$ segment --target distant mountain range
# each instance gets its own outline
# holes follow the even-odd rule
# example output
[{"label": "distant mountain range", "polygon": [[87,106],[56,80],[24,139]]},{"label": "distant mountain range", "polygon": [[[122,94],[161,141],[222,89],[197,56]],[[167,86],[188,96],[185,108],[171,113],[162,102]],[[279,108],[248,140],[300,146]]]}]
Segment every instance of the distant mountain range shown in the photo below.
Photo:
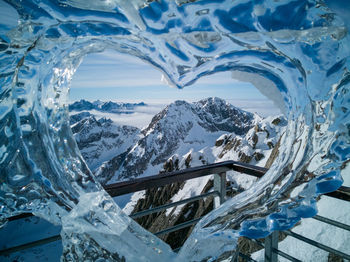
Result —
[{"label": "distant mountain range", "polygon": [[137,103],[131,103],[113,102],[111,101],[105,102],[98,100],[92,102],[82,99],[79,101],[77,101],[69,105],[69,111],[77,111],[96,110],[101,112],[118,113],[134,113],[131,111],[137,107],[141,106],[145,106],[147,105],[143,102]]}]

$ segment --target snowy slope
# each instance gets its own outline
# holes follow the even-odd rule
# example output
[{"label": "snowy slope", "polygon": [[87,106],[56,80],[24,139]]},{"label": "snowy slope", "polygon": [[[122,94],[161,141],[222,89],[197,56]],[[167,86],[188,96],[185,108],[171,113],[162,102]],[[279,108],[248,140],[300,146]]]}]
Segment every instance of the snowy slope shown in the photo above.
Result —
[{"label": "snowy slope", "polygon": [[[256,119],[255,126],[249,130],[246,134],[240,136],[233,133],[225,134],[219,138],[216,143],[216,146],[213,150],[216,157],[216,162],[229,160],[233,160],[263,167],[269,167],[273,158],[268,161],[274,149],[277,150],[279,146],[279,140],[281,135],[283,134],[287,124],[287,121],[281,115],[273,117],[271,116],[263,119],[261,118]],[[232,181],[235,186],[247,189],[256,181],[255,177],[244,175],[232,171],[227,173],[228,179]]]}]

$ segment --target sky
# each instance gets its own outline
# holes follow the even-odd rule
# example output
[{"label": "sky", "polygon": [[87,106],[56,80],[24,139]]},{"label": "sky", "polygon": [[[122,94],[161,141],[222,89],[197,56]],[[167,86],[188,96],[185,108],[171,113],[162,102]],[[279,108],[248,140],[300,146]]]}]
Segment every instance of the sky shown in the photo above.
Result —
[{"label": "sky", "polygon": [[189,102],[197,101],[209,97],[219,97],[224,99],[236,106],[251,112],[257,112],[263,116],[274,114],[275,115],[278,110],[271,101],[266,99],[252,84],[237,81],[231,78],[230,72],[219,73],[199,79],[195,84],[186,87],[182,89],[171,87],[161,81],[161,72],[152,66],[137,58],[129,55],[119,53],[109,50],[104,52],[87,55],[77,70],[72,80],[69,100],[73,101],[84,99],[92,101],[96,100],[124,102],[144,102],[153,105],[164,106],[176,100],[185,100]]}]

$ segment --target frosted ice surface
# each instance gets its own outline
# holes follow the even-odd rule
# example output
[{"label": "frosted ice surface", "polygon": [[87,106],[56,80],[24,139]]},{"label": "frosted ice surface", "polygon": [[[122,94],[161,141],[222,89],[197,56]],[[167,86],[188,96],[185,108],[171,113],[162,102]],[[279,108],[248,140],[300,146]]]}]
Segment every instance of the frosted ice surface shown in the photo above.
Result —
[{"label": "frosted ice surface", "polygon": [[[25,1],[7,0],[7,4],[0,2],[12,16],[0,18],[0,149],[1,184],[0,189],[0,222],[12,215],[24,212],[32,212],[56,224],[63,226],[63,257],[68,260],[94,260],[98,258],[119,261],[124,258],[129,261],[188,261],[213,260],[227,251],[234,250],[237,236],[262,237],[274,230],[289,228],[302,218],[311,216],[317,213],[315,199],[319,194],[335,190],[342,184],[340,170],[349,158],[349,84],[349,38],[347,24],[343,22],[344,14],[337,6],[334,11],[321,2],[309,1],[284,1],[264,0],[257,5],[252,1],[139,1],[90,1],[70,0],[48,1]],[[84,56],[89,53],[102,51],[107,48],[136,56],[162,71],[169,84],[181,88],[194,83],[198,78],[218,72],[233,71],[233,76],[252,83],[284,110],[289,122],[287,131],[282,140],[278,156],[269,172],[248,190],[227,202],[200,221],[178,255],[174,254],[167,245],[150,233],[144,230],[122,213],[97,182],[83,161],[69,127],[66,102],[71,78]]]}]

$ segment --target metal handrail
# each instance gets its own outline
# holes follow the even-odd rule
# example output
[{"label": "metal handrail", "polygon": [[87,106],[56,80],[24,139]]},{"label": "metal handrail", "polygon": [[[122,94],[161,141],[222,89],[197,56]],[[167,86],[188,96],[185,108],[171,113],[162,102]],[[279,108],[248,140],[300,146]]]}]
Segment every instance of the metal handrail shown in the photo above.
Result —
[{"label": "metal handrail", "polygon": [[327,252],[335,254],[348,260],[350,260],[350,255],[344,253],[335,249],[329,247],[325,245],[311,239],[305,237],[301,235],[296,233],[289,230],[283,232],[290,236],[300,240],[316,247],[323,250],[327,251]]},{"label": "metal handrail", "polygon": [[[104,186],[104,189],[113,197],[148,189],[164,186],[176,182],[180,182],[209,175],[214,175],[214,183],[214,191],[197,196],[142,211],[131,215],[132,218],[135,218],[151,214],[169,208],[179,205],[199,200],[209,196],[218,196],[220,199],[220,205],[223,201],[226,193],[226,179],[225,172],[231,170],[243,173],[260,178],[266,173],[268,169],[247,164],[234,161],[226,161],[222,162],[190,168],[182,170],[166,173],[161,173],[157,175],[134,179],[129,181],[125,181]],[[0,251],[0,255],[4,255],[35,246],[58,240],[62,237],[58,235],[3,250]],[[202,218],[197,218],[155,233],[155,235],[160,235],[176,231],[180,229],[185,228],[197,223]],[[8,218],[9,221],[12,221],[33,216],[31,213],[24,213]],[[215,187],[216,183],[219,187]],[[216,179],[220,182],[215,182]]]},{"label": "metal handrail", "polygon": [[342,186],[335,191],[328,193],[324,194],[327,196],[339,199],[341,200],[350,201],[350,187]]},{"label": "metal handrail", "polygon": [[195,224],[203,217],[198,217],[200,218],[193,219],[189,221],[187,221],[183,223],[176,225],[172,227],[170,227],[155,233],[153,234],[157,236],[167,234],[172,232],[177,231],[181,229],[186,228]]},{"label": "metal handrail", "polygon": [[[279,255],[291,261],[301,261],[294,257],[278,249],[278,241],[276,242],[271,241],[271,238],[278,239],[278,231],[275,231],[269,236],[265,240],[264,248],[265,250],[265,261],[272,262],[278,262],[277,255]],[[288,231],[283,231],[285,234],[323,250],[336,255],[343,258],[350,260],[350,255],[335,249],[329,247],[316,241],[296,233],[290,230],[286,230]],[[333,192],[324,194],[324,195],[346,201],[350,202],[350,187],[341,186],[338,190]],[[333,226],[340,228],[344,230],[350,231],[350,225],[345,224],[316,214],[313,218],[314,219]]]},{"label": "metal handrail", "polygon": [[38,246],[61,240],[61,236],[59,235],[55,235],[50,237],[42,239],[16,246],[5,249],[0,251],[0,256],[4,256],[20,251]]},{"label": "metal handrail", "polygon": [[144,216],[159,212],[166,209],[180,205],[189,203],[194,202],[207,197],[210,196],[218,196],[221,194],[217,191],[214,191],[210,192],[193,197],[185,199],[167,204],[155,207],[156,208],[147,209],[130,215],[130,217],[134,219]]},{"label": "metal handrail", "polygon": [[[247,164],[234,161],[223,162],[166,173],[162,173],[155,175],[107,185],[103,188],[113,197],[118,196],[139,191],[167,185],[176,182],[181,182],[192,179],[214,174],[214,191],[210,192],[186,199],[145,210],[129,215],[133,218],[137,218],[164,210],[176,206],[196,201],[211,196],[219,196],[221,205],[223,203],[226,192],[226,177],[225,172],[231,170],[260,178],[266,173],[268,169]],[[266,238],[265,244],[259,243],[265,248],[265,252],[269,250],[269,261],[277,261],[277,255],[282,256],[292,261],[301,261],[278,249],[278,242],[268,240],[272,237],[276,238],[276,231],[271,236]],[[0,255],[5,255],[22,250],[52,242],[62,238],[58,235],[54,236],[29,243],[13,247],[0,251]],[[328,247],[291,231],[283,231],[288,235],[345,258],[350,260],[350,255]],[[200,217],[174,226],[155,233],[155,235],[161,235],[173,232],[196,224],[202,218]],[[338,190],[324,195],[347,201],[350,201],[350,188],[342,186]],[[316,215],[314,218],[325,223],[333,225],[346,230],[350,230],[350,226],[333,220]],[[10,217],[7,220],[12,221],[28,217],[33,216],[31,213],[25,213]],[[239,252],[239,257],[249,257]]]},{"label": "metal handrail", "polygon": [[316,216],[312,217],[313,219],[329,224],[345,230],[350,231],[350,226],[340,222],[324,217],[323,216],[315,215]]},{"label": "metal handrail", "polygon": [[243,173],[260,178],[268,171],[268,169],[247,164],[234,161],[226,161],[222,162],[195,167],[188,168],[183,170],[165,173],[161,173],[157,175],[149,176],[128,181],[109,184],[104,187],[107,192],[113,197],[126,194],[148,189],[156,187],[159,187],[176,182],[182,182],[191,179],[205,176],[215,174],[219,174],[231,170]]},{"label": "metal handrail", "polygon": [[302,261],[282,251],[277,249],[273,248],[273,252],[277,252],[275,253],[293,262],[302,262]]},{"label": "metal handrail", "polygon": [[[219,174],[231,170],[242,173],[259,178],[261,178],[269,169],[235,161],[230,160],[217,163],[210,164],[197,167],[192,167],[182,170],[164,173],[158,173],[160,174],[130,180],[106,185],[103,188],[113,197],[123,195],[162,186],[176,182],[182,182],[187,180],[201,177],[214,174]],[[23,213],[8,218],[9,221],[20,219],[33,216],[31,213]]]}]

